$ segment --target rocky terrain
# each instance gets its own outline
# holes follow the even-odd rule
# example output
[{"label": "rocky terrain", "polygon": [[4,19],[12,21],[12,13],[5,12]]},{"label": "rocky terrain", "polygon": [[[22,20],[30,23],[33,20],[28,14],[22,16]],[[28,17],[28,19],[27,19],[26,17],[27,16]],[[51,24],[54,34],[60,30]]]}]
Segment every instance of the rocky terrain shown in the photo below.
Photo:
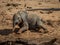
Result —
[{"label": "rocky terrain", "polygon": [[[36,10],[39,9],[48,9],[46,8],[51,9],[49,8],[53,9],[56,8],[60,8],[60,2],[58,1],[52,1],[54,0],[49,1],[35,0],[0,0],[0,41],[2,42],[10,39],[13,40],[17,38],[21,38],[27,40],[31,40],[30,43],[33,39],[33,43],[35,41],[38,43],[45,41],[49,41],[55,38],[57,38],[56,45],[60,45],[60,10],[55,11],[57,10]],[[13,26],[12,23],[13,23],[12,20],[13,22],[12,18],[15,13],[17,13],[17,11],[24,11],[22,10],[27,10],[28,14],[37,14],[39,16],[43,19],[45,23],[44,22],[45,26],[44,24],[45,28],[50,32],[46,33],[44,33],[42,32],[43,33],[33,32],[29,31],[29,30],[21,34],[12,33]],[[35,10],[28,11],[31,9],[37,9]],[[4,29],[5,29],[5,30],[4,31]],[[42,30],[42,29],[41,28],[41,30]]]}]

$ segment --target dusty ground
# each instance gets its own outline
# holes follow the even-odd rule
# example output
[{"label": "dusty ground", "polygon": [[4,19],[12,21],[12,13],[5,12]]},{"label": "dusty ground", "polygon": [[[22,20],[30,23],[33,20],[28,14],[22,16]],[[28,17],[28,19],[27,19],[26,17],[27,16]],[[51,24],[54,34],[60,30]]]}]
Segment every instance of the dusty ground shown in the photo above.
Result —
[{"label": "dusty ground", "polygon": [[[13,28],[12,25],[12,20],[13,14],[20,10],[23,11],[21,10],[29,9],[34,8],[32,9],[37,8],[60,8],[60,3],[58,2],[44,2],[37,0],[33,1],[35,0],[0,0],[0,29],[12,29]],[[58,38],[57,42],[60,44],[60,11],[52,11],[52,13],[48,13],[51,11],[49,11],[36,10],[34,11],[26,11],[30,14],[36,14],[42,18],[45,22],[45,26],[49,32],[45,34],[41,33],[33,32],[27,31],[22,34],[18,35],[19,34],[9,34],[10,35],[14,35],[10,37],[13,38],[17,38],[18,37],[26,39],[36,39],[40,38],[42,40],[49,40],[53,38]],[[0,35],[0,38],[5,39],[7,37],[9,36],[7,35],[8,36],[2,35],[4,36]],[[42,30],[42,29],[41,28],[41,30]]]}]

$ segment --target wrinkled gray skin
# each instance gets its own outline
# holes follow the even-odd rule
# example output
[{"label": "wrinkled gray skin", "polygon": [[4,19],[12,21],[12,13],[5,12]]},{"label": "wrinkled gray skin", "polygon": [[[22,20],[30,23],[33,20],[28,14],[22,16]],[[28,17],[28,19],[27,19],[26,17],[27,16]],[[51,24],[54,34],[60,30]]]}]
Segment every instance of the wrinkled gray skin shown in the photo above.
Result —
[{"label": "wrinkled gray skin", "polygon": [[23,31],[25,30],[32,29],[33,29],[38,31],[41,27],[42,28],[45,30],[47,29],[43,27],[43,24],[41,19],[36,15],[35,14],[29,15],[28,14],[26,11],[21,11],[23,12],[18,11],[15,15],[14,13],[13,20],[13,26],[14,28],[17,23],[20,27],[23,23],[23,26],[19,29]]},{"label": "wrinkled gray skin", "polygon": [[23,26],[20,30],[23,30],[21,31],[29,29],[28,28],[27,16],[27,12],[23,11],[23,12],[18,11],[15,15],[14,13],[13,20],[13,26],[14,28],[17,23],[20,27],[20,23],[24,25]]},{"label": "wrinkled gray skin", "polygon": [[28,15],[28,20],[29,28],[31,28],[37,31],[41,28],[44,28],[42,29],[46,30],[44,27],[44,25],[42,19],[38,16],[34,14],[30,14],[32,15]]}]

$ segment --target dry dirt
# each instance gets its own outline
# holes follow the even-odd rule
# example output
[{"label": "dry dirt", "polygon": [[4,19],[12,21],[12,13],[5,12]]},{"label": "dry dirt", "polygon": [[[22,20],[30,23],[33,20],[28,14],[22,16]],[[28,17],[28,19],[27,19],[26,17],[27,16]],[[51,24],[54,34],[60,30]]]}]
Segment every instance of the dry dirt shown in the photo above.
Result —
[{"label": "dry dirt", "polygon": [[[51,0],[51,2],[47,1],[47,2],[43,2],[39,0],[0,0],[0,31],[1,29],[12,29],[13,27],[12,27],[12,18],[14,13],[16,13],[17,11],[22,11],[26,9],[30,9],[32,8],[35,9],[35,8],[60,8],[60,2],[54,2],[54,1],[52,2],[52,0]],[[60,11],[51,11],[51,14],[50,11],[42,11],[43,10],[27,11],[29,14],[36,14],[41,17],[46,22],[44,23],[45,25],[44,26],[45,26],[45,28],[47,28],[47,30],[50,32],[44,34],[44,33],[31,32],[29,30],[21,34],[9,34],[9,35],[0,35],[0,38],[2,38],[0,40],[3,40],[6,39],[7,37],[10,37],[10,38],[17,38],[18,36],[20,38],[28,39],[29,41],[30,39],[38,39],[38,38],[41,39],[40,41],[42,40],[43,41],[44,40],[45,41],[45,40],[51,40],[52,38],[58,38],[57,42],[60,44]],[[9,35],[11,35],[9,36]],[[41,29],[42,30],[42,29]],[[4,33],[4,32],[3,32]],[[11,36],[11,37],[10,36]]]}]

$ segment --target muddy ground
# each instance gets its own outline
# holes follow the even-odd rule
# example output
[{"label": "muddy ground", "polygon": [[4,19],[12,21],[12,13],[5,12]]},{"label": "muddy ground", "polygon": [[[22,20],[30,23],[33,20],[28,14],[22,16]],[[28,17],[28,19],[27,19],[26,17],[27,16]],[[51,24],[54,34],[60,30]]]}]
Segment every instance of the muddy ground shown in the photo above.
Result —
[{"label": "muddy ground", "polygon": [[[29,30],[21,34],[18,34],[11,32],[13,28],[12,25],[13,27],[12,22],[12,18],[15,12],[16,14],[17,11],[21,11],[29,9],[38,9],[42,8],[40,9],[45,8],[60,8],[60,2],[56,2],[51,0],[52,1],[48,1],[44,2],[46,1],[34,0],[0,0],[0,39],[1,41],[10,39],[21,38],[28,40],[34,40],[38,42],[40,41],[40,42],[47,41],[51,40],[51,39],[55,38],[59,39],[55,42],[57,42],[57,45],[60,45],[60,11],[56,11],[50,10],[48,11],[44,10],[46,11],[41,10],[27,11],[29,15],[30,14],[36,14],[42,18],[45,22],[45,24],[44,22],[45,26],[44,24],[45,28],[50,32],[46,33],[41,32],[43,33],[33,32],[32,32]],[[4,29],[7,31],[2,30]],[[9,29],[8,31],[6,30]],[[40,30],[42,30],[41,28]],[[5,32],[5,33],[4,34],[4,32]],[[39,41],[38,40],[39,38]]]}]

